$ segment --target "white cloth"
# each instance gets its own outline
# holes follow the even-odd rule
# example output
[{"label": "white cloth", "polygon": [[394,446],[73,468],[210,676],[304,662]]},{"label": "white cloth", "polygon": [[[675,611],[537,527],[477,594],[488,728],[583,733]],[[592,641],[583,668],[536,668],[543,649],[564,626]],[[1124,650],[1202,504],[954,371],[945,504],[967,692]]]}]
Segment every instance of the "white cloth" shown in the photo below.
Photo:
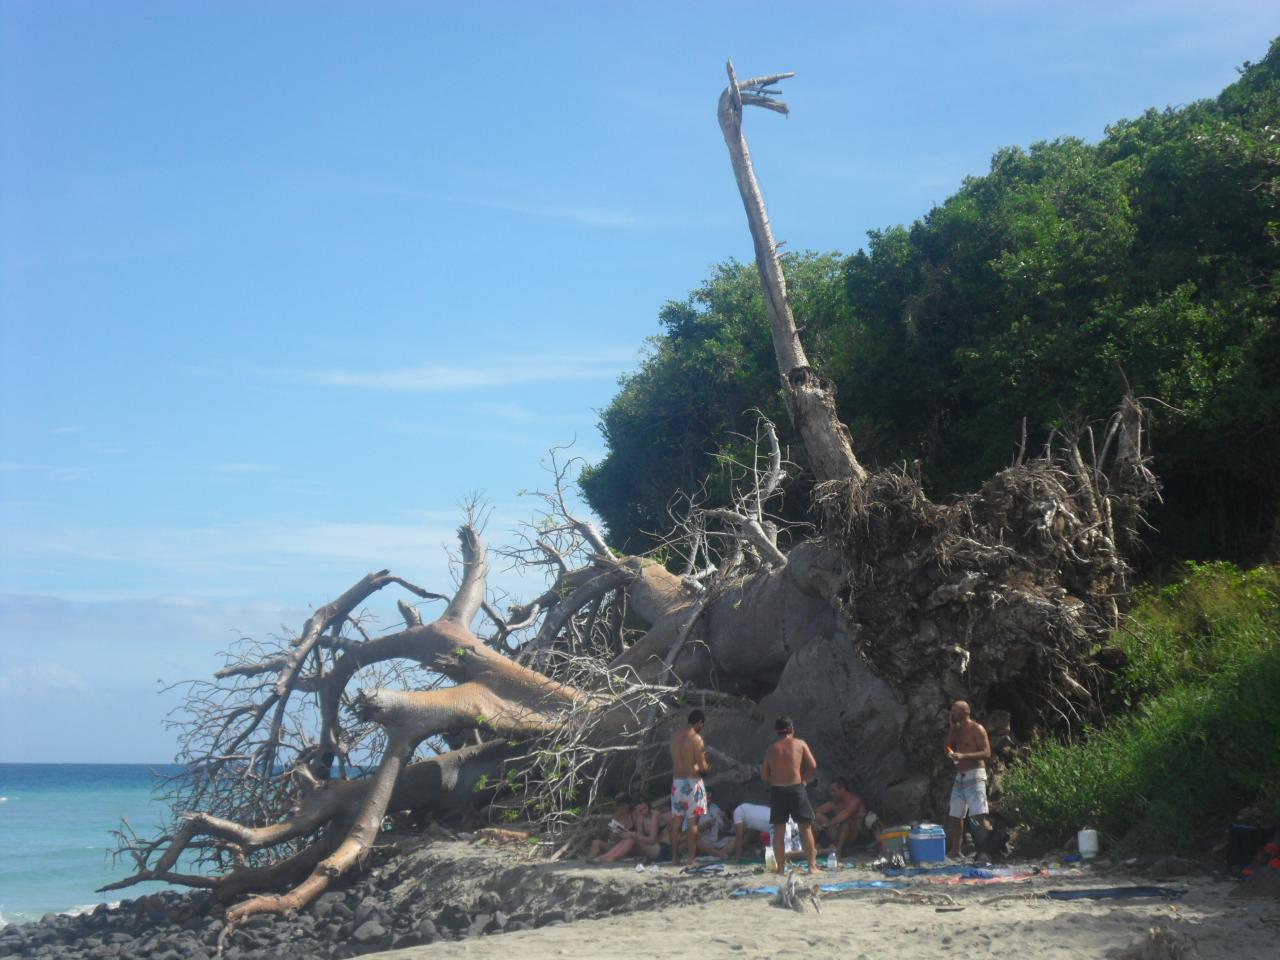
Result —
[{"label": "white cloth", "polygon": [[747,803],[741,803],[734,809],[733,822],[735,827],[740,824],[745,824],[747,829],[765,833],[771,829],[769,819],[770,807],[766,805]]},{"label": "white cloth", "polygon": [[[784,839],[784,850],[788,853],[795,853],[801,851],[802,844],[798,829],[797,822],[793,819],[789,818],[785,826]],[[770,831],[770,844],[773,844],[773,829],[771,826]]]},{"label": "white cloth", "polygon": [[699,835],[706,836],[713,844],[719,840],[724,822],[723,812],[715,802],[708,802],[707,812],[698,819]]}]

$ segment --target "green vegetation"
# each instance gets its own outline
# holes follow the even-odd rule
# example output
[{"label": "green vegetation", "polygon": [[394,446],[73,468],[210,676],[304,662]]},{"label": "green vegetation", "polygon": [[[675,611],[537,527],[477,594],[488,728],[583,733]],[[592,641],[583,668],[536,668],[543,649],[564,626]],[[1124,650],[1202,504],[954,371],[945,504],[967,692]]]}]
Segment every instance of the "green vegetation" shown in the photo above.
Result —
[{"label": "green vegetation", "polygon": [[1132,709],[1072,744],[1044,741],[1035,745],[1031,758],[1010,771],[1004,781],[1006,803],[1047,838],[1058,839],[1085,825],[1096,826],[1113,840],[1127,836],[1137,848],[1184,851],[1201,827],[1219,828],[1241,808],[1259,798],[1280,814],[1280,595],[1280,566],[1261,567],[1244,574],[1226,562],[1191,567],[1185,581],[1147,594],[1133,612],[1132,623],[1113,638],[1131,660],[1111,689],[1118,704]]},{"label": "green vegetation", "polygon": [[[797,318],[813,364],[837,384],[840,414],[853,431],[858,455],[873,467],[918,460],[930,493],[941,495],[971,488],[1011,461],[1025,415],[1032,444],[1043,441],[1052,427],[1075,427],[1110,415],[1127,382],[1139,396],[1153,397],[1155,467],[1166,487],[1153,558],[1246,559],[1263,555],[1273,542],[1280,508],[1280,44],[1278,40],[1261,63],[1251,65],[1217,98],[1117,122],[1096,145],[1071,138],[998,150],[987,175],[967,179],[958,192],[914,224],[871,232],[866,249],[851,255],[792,255],[785,263]],[[755,407],[775,418],[797,461],[804,457],[784,413],[755,268],[731,261],[718,267],[696,292],[663,308],[650,355],[600,417],[609,454],[582,478],[582,489],[620,548],[643,549],[663,524],[674,492],[695,488],[737,433],[750,432]],[[808,498],[794,486],[787,508],[802,512]],[[711,498],[723,495],[723,478],[711,477]]]}]

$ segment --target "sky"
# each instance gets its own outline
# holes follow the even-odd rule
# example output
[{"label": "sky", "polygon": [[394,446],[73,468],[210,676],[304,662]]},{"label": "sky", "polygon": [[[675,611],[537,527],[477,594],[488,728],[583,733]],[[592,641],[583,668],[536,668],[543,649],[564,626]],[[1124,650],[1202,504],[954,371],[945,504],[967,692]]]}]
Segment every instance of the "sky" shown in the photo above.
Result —
[{"label": "sky", "polygon": [[[869,230],[915,220],[987,167],[996,149],[1068,135],[1096,141],[1111,121],[1217,94],[1280,33],[1280,6],[1264,2],[664,3],[63,2],[0,0],[0,761],[166,762],[175,748],[162,719],[180,700],[164,685],[217,669],[219,651],[240,634],[261,638],[299,628],[309,611],[382,566],[438,592],[451,584],[448,552],[464,498],[481,493],[494,509],[485,536],[500,546],[537,506],[521,492],[545,487],[547,449],[565,443],[589,463],[605,450],[595,423],[621,376],[636,368],[666,300],[683,298],[721,260],[753,255],[714,111],[730,56],[740,76],[794,69],[784,91],[792,116],[750,111],[745,126],[777,236],[793,249],[855,251]],[[540,584],[499,568],[495,587],[527,598]]]}]

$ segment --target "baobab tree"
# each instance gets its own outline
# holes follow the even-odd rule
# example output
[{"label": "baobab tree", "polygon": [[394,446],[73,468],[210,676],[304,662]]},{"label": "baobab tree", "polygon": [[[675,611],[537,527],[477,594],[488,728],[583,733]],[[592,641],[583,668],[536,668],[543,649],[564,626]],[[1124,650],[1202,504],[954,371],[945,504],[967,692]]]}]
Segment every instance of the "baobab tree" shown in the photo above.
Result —
[{"label": "baobab tree", "polygon": [[[771,423],[760,421],[752,460],[738,465],[730,507],[704,508],[696,492],[685,492],[660,556],[619,555],[588,518],[575,516],[566,497],[574,463],[555,460],[545,511],[510,557],[547,570],[545,592],[501,612],[486,593],[487,557],[477,508],[459,528],[459,585],[445,596],[384,570],[367,575],[276,645],[245,642],[210,682],[195,684],[182,726],[186,772],[171,785],[176,821],[163,838],[127,838],[138,871],[112,888],[150,879],[211,888],[228,904],[228,930],[256,913],[298,911],[341,876],[359,868],[388,811],[409,810],[447,820],[501,811],[546,822],[626,775],[644,782],[665,772],[650,746],[671,709],[693,702],[706,707],[718,790],[742,794],[779,713],[795,716],[827,775],[850,774],[877,810],[892,818],[932,813],[947,782],[939,742],[949,700],[964,696],[979,710],[1007,709],[1018,732],[1074,722],[1094,710],[1101,670],[1094,653],[1116,623],[1127,589],[1125,554],[1136,544],[1142,506],[1158,489],[1145,461],[1143,409],[1129,396],[1097,436],[1088,424],[1031,456],[1023,444],[1012,464],[970,495],[935,504],[907,470],[866,470],[835,410],[833,390],[808,363],[741,124],[746,105],[787,112],[774,87],[790,73],[737,81],[731,63],[717,112],[752,235],[783,390],[814,481],[813,525],[788,530],[773,511],[789,470]],[[373,594],[386,588],[444,607],[431,621],[402,599],[403,629],[372,637],[358,611]],[[194,850],[221,867],[216,873],[183,873],[179,858]]]}]

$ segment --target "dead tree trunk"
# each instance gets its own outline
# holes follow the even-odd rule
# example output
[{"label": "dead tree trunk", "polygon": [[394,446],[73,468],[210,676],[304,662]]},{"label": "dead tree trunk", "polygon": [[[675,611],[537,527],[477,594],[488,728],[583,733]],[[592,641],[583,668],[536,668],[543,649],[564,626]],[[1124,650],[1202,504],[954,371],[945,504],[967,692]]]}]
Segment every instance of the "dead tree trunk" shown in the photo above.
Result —
[{"label": "dead tree trunk", "polygon": [[778,252],[742,128],[742,106],[758,106],[785,114],[789,111],[770,86],[795,74],[790,72],[757,77],[738,84],[731,60],[726,66],[729,82],[719,101],[717,114],[748,220],[777,360],[790,415],[801,437],[818,481],[864,482],[866,472],[853,453],[849,431],[836,414],[833,386],[818,375],[809,364],[792,314]]}]

